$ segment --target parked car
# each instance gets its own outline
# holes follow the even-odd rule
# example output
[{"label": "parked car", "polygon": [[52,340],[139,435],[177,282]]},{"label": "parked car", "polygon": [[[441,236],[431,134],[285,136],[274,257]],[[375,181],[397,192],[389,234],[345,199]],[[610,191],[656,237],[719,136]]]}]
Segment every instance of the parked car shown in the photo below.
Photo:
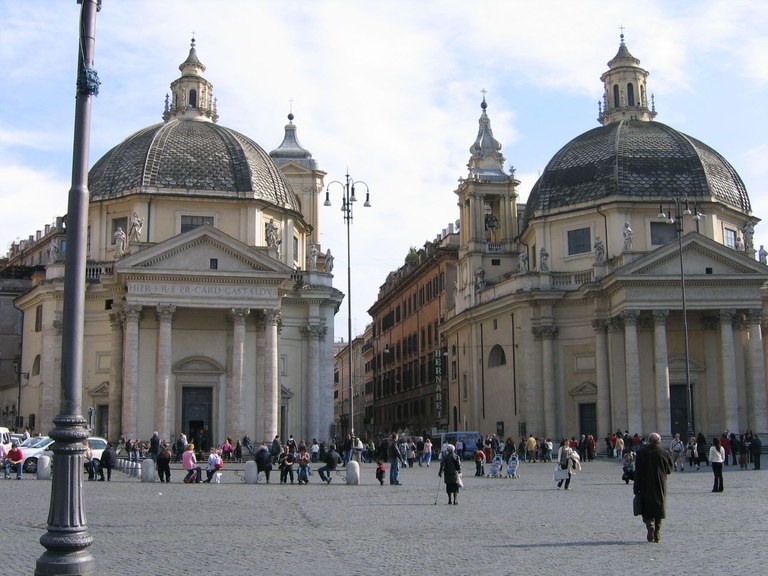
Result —
[{"label": "parked car", "polygon": [[54,441],[53,439],[48,436],[31,438],[26,441],[20,446],[24,459],[24,463],[22,467],[23,471],[27,473],[34,474],[37,472],[37,465],[38,457],[45,452]]},{"label": "parked car", "polygon": [[11,434],[8,428],[0,427],[0,442],[6,450],[10,450],[12,446]]},{"label": "parked car", "polygon": [[[95,470],[98,470],[102,453],[107,446],[107,440],[101,437],[88,437],[88,442],[90,443],[92,450],[92,457]],[[48,446],[43,453],[49,457],[53,456],[52,446]]]}]

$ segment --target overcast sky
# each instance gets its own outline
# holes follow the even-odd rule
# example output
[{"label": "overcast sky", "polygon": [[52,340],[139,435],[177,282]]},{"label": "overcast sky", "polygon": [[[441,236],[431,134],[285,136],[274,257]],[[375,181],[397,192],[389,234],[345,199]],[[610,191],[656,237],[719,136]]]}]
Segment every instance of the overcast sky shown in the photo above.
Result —
[{"label": "overcast sky", "polygon": [[[416,1],[104,0],[96,22],[95,66],[102,84],[93,106],[90,164],[135,131],[160,121],[169,84],[179,76],[178,65],[186,58],[192,33],[218,103],[219,123],[249,136],[269,152],[280,144],[291,105],[300,140],[327,173],[326,182],[343,179],[347,166],[352,177],[369,185],[373,208],[357,205],[352,226],[352,314],[354,335],[361,333],[370,319],[367,313],[388,273],[402,264],[410,246],[420,247],[458,218],[455,191],[458,178],[466,176],[469,151],[477,132],[483,88],[494,134],[521,184],[522,201],[553,154],[575,136],[597,126],[598,102],[602,97],[600,77],[617,51],[621,25],[630,51],[650,73],[648,88],[655,96],[657,120],[699,139],[722,153],[740,174],[749,191],[755,217],[768,218],[768,93],[768,3],[745,0],[680,2],[528,1]],[[41,3],[0,0],[0,65],[5,80],[0,95],[0,235],[3,250],[65,213],[70,182],[79,6],[75,0],[51,0]],[[323,208],[320,241],[336,255],[335,286],[347,293],[346,232],[336,189],[333,208]],[[347,302],[336,316],[336,338],[347,338]],[[768,245],[768,222],[757,225],[755,243]]]}]

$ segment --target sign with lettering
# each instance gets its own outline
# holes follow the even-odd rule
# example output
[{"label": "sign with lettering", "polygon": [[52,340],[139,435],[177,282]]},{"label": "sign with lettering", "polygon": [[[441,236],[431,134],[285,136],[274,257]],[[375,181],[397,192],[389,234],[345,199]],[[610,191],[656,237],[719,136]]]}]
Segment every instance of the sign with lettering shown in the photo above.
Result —
[{"label": "sign with lettering", "polygon": [[278,291],[276,287],[264,285],[243,283],[197,283],[163,282],[148,280],[129,281],[127,287],[129,300],[137,303],[162,301],[167,302],[174,302],[195,301],[198,305],[204,302],[228,305],[236,303],[247,303],[273,301],[278,300]]}]

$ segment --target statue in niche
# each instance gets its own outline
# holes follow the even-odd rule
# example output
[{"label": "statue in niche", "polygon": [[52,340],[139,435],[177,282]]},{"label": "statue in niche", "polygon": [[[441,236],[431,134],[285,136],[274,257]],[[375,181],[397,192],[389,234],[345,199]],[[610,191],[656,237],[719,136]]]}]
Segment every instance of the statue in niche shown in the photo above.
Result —
[{"label": "statue in niche", "polygon": [[768,250],[767,252],[763,245],[760,245],[760,250],[759,248],[758,254],[759,262],[762,264],[768,264]]},{"label": "statue in niche", "polygon": [[59,261],[61,256],[58,241],[54,239],[51,242],[48,247],[47,254],[47,264],[53,264]]},{"label": "statue in niche", "polygon": [[549,258],[549,255],[546,249],[543,246],[540,250],[540,256],[539,260],[540,264],[540,271],[543,272],[549,271],[549,266],[548,262]]},{"label": "statue in niche", "polygon": [[279,240],[279,232],[278,227],[274,220],[272,217],[266,226],[265,236],[266,242],[268,247],[274,247],[278,246]]},{"label": "statue in niche", "polygon": [[523,251],[518,254],[518,272],[523,274],[528,272],[528,259],[527,252]]},{"label": "statue in niche", "polygon": [[593,247],[594,249],[595,260],[594,265],[605,265],[605,251],[604,244],[600,237],[596,236],[595,242]]},{"label": "statue in niche", "polygon": [[131,244],[140,242],[141,235],[144,223],[144,219],[139,216],[137,212],[134,212],[132,218],[129,229],[128,240]]},{"label": "statue in niche", "polygon": [[744,240],[745,250],[749,251],[754,249],[753,241],[754,231],[754,224],[750,219],[745,225],[743,229],[743,236]]},{"label": "statue in niche", "polygon": [[333,272],[334,262],[334,258],[332,254],[330,249],[328,249],[325,255],[324,272],[329,273]]},{"label": "statue in niche", "polygon": [[483,291],[486,285],[485,274],[484,270],[482,268],[478,268],[477,273],[476,271],[475,277],[476,289],[479,291]]},{"label": "statue in niche", "polygon": [[319,252],[315,243],[313,242],[310,247],[308,258],[309,262],[309,271],[317,271],[317,261]]},{"label": "statue in niche", "polygon": [[738,232],[736,232],[735,245],[735,250],[738,251],[744,251],[745,249],[744,243],[741,236]]},{"label": "statue in niche", "polygon": [[115,245],[114,254],[115,259],[122,257],[125,254],[127,246],[127,238],[125,232],[119,226],[113,235],[114,245]]},{"label": "statue in niche", "polygon": [[624,227],[623,235],[624,239],[623,251],[628,252],[632,250],[633,236],[633,232],[630,225],[629,221],[626,221]]}]

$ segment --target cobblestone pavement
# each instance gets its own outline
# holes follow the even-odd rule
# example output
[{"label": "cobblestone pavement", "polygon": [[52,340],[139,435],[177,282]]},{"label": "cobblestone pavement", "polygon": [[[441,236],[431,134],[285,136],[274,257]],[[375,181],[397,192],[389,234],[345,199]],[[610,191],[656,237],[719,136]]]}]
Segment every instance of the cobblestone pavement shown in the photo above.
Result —
[{"label": "cobblestone pavement", "polygon": [[[740,471],[728,466],[725,473],[725,493],[712,494],[712,471],[674,473],[669,480],[668,514],[661,544],[646,543],[643,522],[631,514],[632,489],[621,480],[621,466],[612,460],[583,464],[583,470],[573,478],[571,491],[556,490],[551,479],[553,465],[538,463],[520,465],[520,479],[475,478],[473,463],[465,462],[465,487],[460,493],[458,506],[449,506],[436,466],[403,470],[401,486],[379,485],[374,479],[374,465],[363,464],[360,486],[346,486],[341,475],[325,486],[314,472],[309,485],[279,485],[276,472],[270,484],[245,485],[228,465],[220,485],[184,485],[181,471],[174,470],[172,484],[149,483],[115,472],[112,482],[84,482],[83,490],[89,531],[95,541],[89,549],[101,574],[145,575],[228,574],[289,574],[504,575],[519,574],[554,575],[759,574],[768,572],[766,471]],[[38,541],[46,529],[51,482],[25,477],[24,481],[0,480],[2,507],[0,530],[4,553],[0,574],[31,574],[43,550]]]}]

